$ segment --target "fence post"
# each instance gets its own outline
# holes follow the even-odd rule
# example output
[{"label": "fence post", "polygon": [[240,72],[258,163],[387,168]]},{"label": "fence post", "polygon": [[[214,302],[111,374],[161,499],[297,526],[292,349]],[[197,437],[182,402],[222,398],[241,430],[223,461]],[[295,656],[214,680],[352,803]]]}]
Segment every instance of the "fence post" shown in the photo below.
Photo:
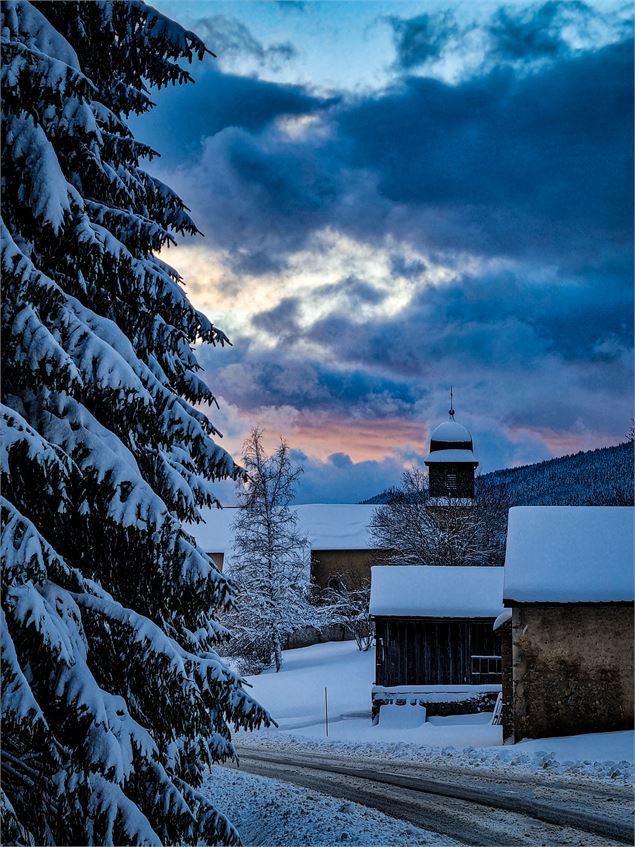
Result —
[{"label": "fence post", "polygon": [[328,696],[327,687],[324,688],[325,706],[325,732],[327,738],[329,733],[328,730]]}]

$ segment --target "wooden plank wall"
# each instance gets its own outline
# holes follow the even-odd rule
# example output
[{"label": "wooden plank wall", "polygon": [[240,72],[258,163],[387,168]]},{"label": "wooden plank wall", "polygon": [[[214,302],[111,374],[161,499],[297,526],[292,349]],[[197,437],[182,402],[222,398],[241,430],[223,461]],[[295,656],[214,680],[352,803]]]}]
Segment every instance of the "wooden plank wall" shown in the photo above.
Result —
[{"label": "wooden plank wall", "polygon": [[[376,623],[376,634],[378,642],[376,684],[386,686],[427,684],[431,685],[472,683],[471,666],[471,655],[500,655],[500,639],[492,629],[493,621],[448,620],[426,620],[387,618],[377,618]],[[489,682],[487,678],[479,682]]]}]

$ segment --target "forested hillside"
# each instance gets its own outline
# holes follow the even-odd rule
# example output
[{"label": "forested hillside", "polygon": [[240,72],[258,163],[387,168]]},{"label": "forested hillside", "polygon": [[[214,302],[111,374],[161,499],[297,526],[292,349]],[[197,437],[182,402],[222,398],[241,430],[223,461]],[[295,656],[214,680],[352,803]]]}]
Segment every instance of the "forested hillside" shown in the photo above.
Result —
[{"label": "forested hillside", "polygon": [[[633,505],[634,458],[632,441],[618,445],[565,456],[530,465],[490,472],[477,478],[477,486],[487,484],[505,487],[510,505]],[[364,502],[368,504],[387,503],[391,492],[385,491]]]}]

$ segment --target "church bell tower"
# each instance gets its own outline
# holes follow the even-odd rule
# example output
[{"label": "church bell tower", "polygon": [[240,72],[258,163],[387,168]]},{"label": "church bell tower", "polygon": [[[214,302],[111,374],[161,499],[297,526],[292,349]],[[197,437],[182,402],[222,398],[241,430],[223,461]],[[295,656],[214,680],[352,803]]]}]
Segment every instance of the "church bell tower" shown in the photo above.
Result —
[{"label": "church bell tower", "polygon": [[451,390],[450,400],[449,420],[438,425],[431,433],[429,453],[424,462],[429,470],[429,498],[469,500],[474,499],[474,486],[475,470],[479,463],[474,454],[472,437],[468,430],[456,421]]}]

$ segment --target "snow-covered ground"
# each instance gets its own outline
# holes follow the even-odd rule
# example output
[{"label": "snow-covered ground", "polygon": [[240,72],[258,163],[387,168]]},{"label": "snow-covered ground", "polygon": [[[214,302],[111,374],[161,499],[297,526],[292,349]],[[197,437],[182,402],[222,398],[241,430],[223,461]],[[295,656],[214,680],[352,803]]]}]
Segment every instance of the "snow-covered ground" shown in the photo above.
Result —
[{"label": "snow-covered ground", "polygon": [[428,832],[357,803],[336,799],[274,779],[266,779],[226,768],[214,767],[204,789],[210,796],[218,810],[226,814],[237,828],[244,845],[309,845],[315,847],[338,844],[363,845],[432,845],[446,847],[456,844],[453,840]]},{"label": "snow-covered ground", "polygon": [[[284,669],[278,674],[271,671],[248,678],[256,699],[270,711],[280,728],[248,734],[240,732],[236,738],[239,745],[292,750],[324,750],[327,744],[334,754],[422,762],[442,761],[445,765],[486,769],[513,769],[523,771],[578,775],[596,779],[630,781],[634,772],[634,732],[600,733],[569,737],[525,741],[513,746],[502,746],[502,727],[490,725],[490,713],[446,717],[429,717],[425,723],[413,726],[372,726],[370,719],[370,691],[374,675],[374,651],[359,652],[354,642],[333,642],[284,652]],[[325,732],[324,687],[328,690],[329,736]]]}]

